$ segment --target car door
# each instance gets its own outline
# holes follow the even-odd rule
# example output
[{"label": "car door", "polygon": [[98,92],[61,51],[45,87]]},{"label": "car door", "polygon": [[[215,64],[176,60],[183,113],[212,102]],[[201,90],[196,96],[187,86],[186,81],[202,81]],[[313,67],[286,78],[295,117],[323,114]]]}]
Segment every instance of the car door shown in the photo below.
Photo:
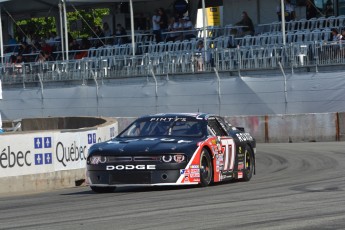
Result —
[{"label": "car door", "polygon": [[221,167],[222,178],[232,177],[232,172],[234,171],[235,159],[235,152],[236,150],[235,143],[232,137],[228,136],[228,134],[223,123],[222,124],[221,120],[216,117],[210,117],[208,120],[208,127],[213,134],[216,135],[220,145],[221,145],[221,154],[222,154],[221,158],[223,158],[223,167]]}]

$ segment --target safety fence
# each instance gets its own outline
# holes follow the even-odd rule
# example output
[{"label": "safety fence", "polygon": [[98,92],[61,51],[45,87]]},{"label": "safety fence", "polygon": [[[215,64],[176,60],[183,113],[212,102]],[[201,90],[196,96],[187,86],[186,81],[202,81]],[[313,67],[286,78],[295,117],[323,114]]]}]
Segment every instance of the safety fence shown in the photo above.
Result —
[{"label": "safety fence", "polygon": [[259,70],[266,69],[290,68],[313,67],[345,64],[345,44],[337,42],[330,43],[320,42],[314,42],[312,43],[294,43],[284,46],[280,45],[268,46],[259,46],[228,48],[219,48],[214,44],[208,44],[211,48],[206,51],[199,51],[193,46],[172,50],[153,51],[146,53],[137,55],[125,54],[106,54],[95,57],[87,57],[82,59],[65,61],[52,61],[39,63],[35,62],[11,64],[5,64],[0,67],[2,84],[57,81],[75,80],[84,81],[91,79],[96,79],[116,78],[140,76],[186,74],[202,72],[211,72],[215,69],[219,71]]}]

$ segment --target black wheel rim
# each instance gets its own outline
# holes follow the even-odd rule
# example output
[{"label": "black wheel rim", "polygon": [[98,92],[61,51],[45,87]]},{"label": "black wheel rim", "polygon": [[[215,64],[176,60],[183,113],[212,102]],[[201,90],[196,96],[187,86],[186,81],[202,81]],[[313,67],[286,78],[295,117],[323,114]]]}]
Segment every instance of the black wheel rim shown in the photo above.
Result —
[{"label": "black wheel rim", "polygon": [[211,167],[210,162],[206,156],[204,155],[202,155],[201,164],[202,174],[202,178],[206,179],[204,180],[208,182],[209,182],[211,177]]},{"label": "black wheel rim", "polygon": [[246,162],[245,166],[245,170],[246,174],[250,174],[252,167],[252,161],[251,154],[250,152],[246,150],[246,157],[245,161],[246,159],[245,164]]}]

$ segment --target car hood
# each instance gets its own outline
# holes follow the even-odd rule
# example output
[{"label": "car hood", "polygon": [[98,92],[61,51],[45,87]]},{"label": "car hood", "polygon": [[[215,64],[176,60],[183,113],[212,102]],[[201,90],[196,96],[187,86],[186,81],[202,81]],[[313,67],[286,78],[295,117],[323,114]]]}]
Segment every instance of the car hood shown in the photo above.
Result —
[{"label": "car hood", "polygon": [[192,154],[196,150],[198,142],[202,141],[201,137],[197,139],[193,138],[140,138],[136,139],[130,138],[118,138],[105,142],[96,144],[91,147],[88,154],[121,155],[134,155],[166,153],[176,153],[176,152],[188,154]]}]

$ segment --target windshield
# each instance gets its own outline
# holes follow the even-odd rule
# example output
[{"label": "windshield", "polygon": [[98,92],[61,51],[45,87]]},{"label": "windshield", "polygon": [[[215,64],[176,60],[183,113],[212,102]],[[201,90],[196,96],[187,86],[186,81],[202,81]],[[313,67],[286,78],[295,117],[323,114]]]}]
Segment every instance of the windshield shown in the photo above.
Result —
[{"label": "windshield", "polygon": [[151,118],[140,119],[136,121],[132,124],[119,135],[119,137],[142,137],[165,136],[174,136],[195,137],[201,137],[203,134],[202,121],[197,120],[193,118],[164,118],[166,117],[160,118],[155,118],[149,117]]}]

